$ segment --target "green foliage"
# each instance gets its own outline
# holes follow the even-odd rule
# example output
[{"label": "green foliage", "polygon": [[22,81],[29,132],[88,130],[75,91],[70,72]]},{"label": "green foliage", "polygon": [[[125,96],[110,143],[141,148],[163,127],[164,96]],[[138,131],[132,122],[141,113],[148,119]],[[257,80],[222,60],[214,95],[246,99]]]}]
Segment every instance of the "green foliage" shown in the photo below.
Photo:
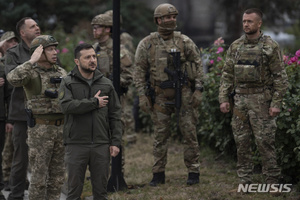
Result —
[{"label": "green foliage", "polygon": [[202,103],[200,107],[200,113],[198,127],[198,132],[199,141],[204,145],[208,145],[213,148],[219,151],[233,155],[235,155],[235,147],[231,128],[230,124],[231,118],[231,113],[226,114],[220,113],[218,97],[219,86],[221,75],[221,70],[223,66],[225,59],[226,54],[224,41],[220,38],[210,47],[205,49],[201,49],[201,52],[204,63],[204,65],[208,65],[210,71],[206,74],[206,78],[204,82],[204,91],[202,94]]},{"label": "green foliage", "polygon": [[[279,162],[282,168],[283,174],[285,174],[287,180],[292,181],[299,181],[300,179],[300,121],[300,63],[290,61],[286,61],[286,71],[288,75],[289,79],[289,87],[283,101],[282,106],[282,110],[277,120],[277,124],[278,126],[276,136],[276,141],[278,152]],[[300,51],[298,50],[298,51],[300,55]]]}]

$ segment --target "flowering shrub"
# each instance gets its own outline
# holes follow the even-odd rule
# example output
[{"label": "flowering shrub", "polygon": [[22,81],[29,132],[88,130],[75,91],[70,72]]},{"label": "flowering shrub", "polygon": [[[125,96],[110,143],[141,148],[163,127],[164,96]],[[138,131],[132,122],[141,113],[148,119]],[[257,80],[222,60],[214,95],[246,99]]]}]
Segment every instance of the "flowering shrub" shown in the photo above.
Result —
[{"label": "flowering shrub", "polygon": [[287,55],[283,56],[286,67],[286,71],[289,79],[289,87],[283,101],[282,105],[282,109],[277,121],[278,129],[277,127],[276,140],[277,148],[278,150],[279,162],[282,168],[283,174],[286,174],[286,179],[294,182],[300,180],[300,61],[300,49],[293,55]]},{"label": "flowering shrub", "polygon": [[221,75],[221,70],[224,64],[226,54],[225,50],[226,46],[222,38],[218,38],[211,47],[204,49],[200,49],[203,63],[205,71],[207,71],[206,76],[204,83],[204,90],[202,94],[202,102],[200,108],[200,113],[198,127],[198,134],[199,140],[202,144],[211,146],[219,151],[229,153],[227,154],[235,155],[235,147],[231,128],[230,124],[231,118],[231,113],[225,114],[221,113],[219,107],[218,95],[219,91],[219,86]]}]

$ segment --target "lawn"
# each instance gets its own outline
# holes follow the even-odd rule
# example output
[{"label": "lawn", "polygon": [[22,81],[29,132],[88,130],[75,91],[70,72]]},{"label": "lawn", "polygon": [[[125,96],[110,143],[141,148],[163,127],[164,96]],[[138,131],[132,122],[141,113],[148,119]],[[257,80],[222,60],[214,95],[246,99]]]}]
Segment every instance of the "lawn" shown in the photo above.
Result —
[{"label": "lawn", "polygon": [[[251,193],[245,194],[234,192],[238,185],[238,180],[235,169],[235,161],[229,158],[219,155],[206,147],[202,147],[200,159],[201,164],[200,173],[200,184],[189,186],[186,185],[187,175],[188,173],[183,161],[183,145],[176,141],[169,141],[168,162],[166,169],[166,183],[157,187],[150,187],[148,184],[152,178],[151,166],[153,162],[152,149],[153,138],[148,134],[140,133],[137,137],[137,143],[125,147],[125,172],[124,177],[129,189],[112,193],[109,193],[109,199],[114,200],[233,200],[237,199],[270,200],[275,199],[279,200],[284,199],[293,200],[300,199],[300,194],[294,187],[290,193],[283,193],[278,197],[274,197],[269,193]],[[91,189],[89,180],[86,180],[84,193],[81,197],[86,197],[91,196]],[[262,183],[263,179],[261,174],[254,175],[254,182],[258,183]]]}]

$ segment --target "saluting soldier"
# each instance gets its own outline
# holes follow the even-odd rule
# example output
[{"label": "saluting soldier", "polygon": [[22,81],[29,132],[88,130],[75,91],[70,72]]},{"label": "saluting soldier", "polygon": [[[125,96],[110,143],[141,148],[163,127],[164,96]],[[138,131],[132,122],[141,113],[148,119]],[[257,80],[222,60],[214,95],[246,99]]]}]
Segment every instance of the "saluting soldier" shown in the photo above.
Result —
[{"label": "saluting soldier", "polygon": [[25,92],[25,106],[27,117],[27,124],[30,128],[28,130],[29,161],[31,166],[31,176],[29,188],[29,199],[34,200],[39,200],[43,199],[56,200],[60,198],[62,185],[64,180],[64,158],[63,127],[64,117],[59,104],[58,95],[58,91],[62,77],[66,76],[67,72],[57,64],[57,48],[58,43],[54,37],[49,35],[41,35],[32,40],[30,46],[30,50],[32,54],[30,59],[7,74],[8,81],[15,87],[23,87]]}]

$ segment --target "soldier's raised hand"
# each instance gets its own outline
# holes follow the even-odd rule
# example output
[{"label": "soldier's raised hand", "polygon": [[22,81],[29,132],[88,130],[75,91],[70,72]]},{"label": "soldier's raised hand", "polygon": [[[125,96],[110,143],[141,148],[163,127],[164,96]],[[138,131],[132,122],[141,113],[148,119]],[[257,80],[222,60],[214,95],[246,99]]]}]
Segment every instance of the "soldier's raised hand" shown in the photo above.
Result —
[{"label": "soldier's raised hand", "polygon": [[31,56],[31,59],[28,61],[32,64],[33,64],[37,62],[40,58],[43,52],[43,46],[41,45],[37,47]]}]

